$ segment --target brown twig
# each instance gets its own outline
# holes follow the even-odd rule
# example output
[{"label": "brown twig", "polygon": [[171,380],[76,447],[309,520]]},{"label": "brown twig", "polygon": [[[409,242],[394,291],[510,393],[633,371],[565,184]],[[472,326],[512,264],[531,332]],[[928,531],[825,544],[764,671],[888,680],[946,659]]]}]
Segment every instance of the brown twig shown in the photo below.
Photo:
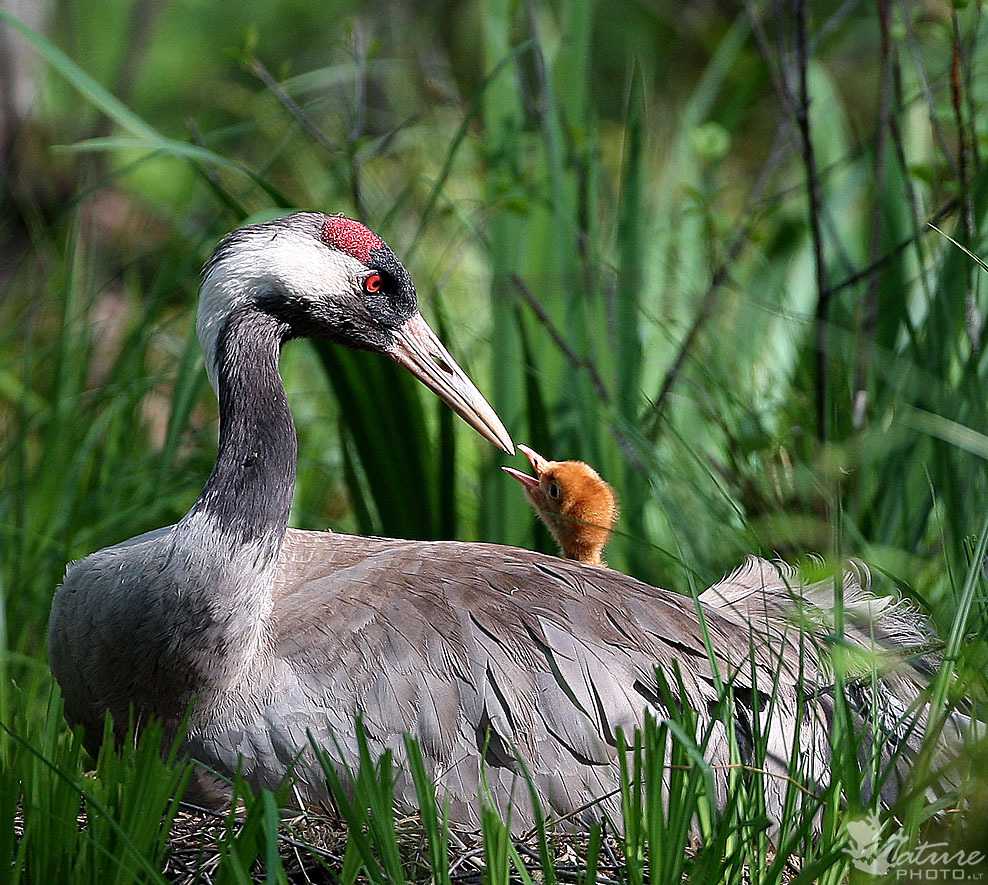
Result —
[{"label": "brown twig", "polygon": [[962,107],[963,99],[961,42],[957,10],[953,9],[951,15],[952,34],[950,86],[951,102],[957,134],[957,149],[958,177],[961,188],[963,204],[962,224],[969,243],[972,230],[969,218],[971,211],[969,195],[968,156],[967,155],[967,134]]},{"label": "brown twig", "polygon": [[978,118],[977,107],[974,90],[974,60],[976,56],[977,42],[981,24],[982,12],[982,4],[978,2],[975,6],[975,21],[971,29],[971,36],[967,50],[963,57],[965,80],[965,92],[971,129],[971,141],[970,146],[972,155],[973,165],[976,172],[980,169],[981,161],[975,122]]},{"label": "brown twig", "polygon": [[[575,369],[587,371],[593,389],[603,404],[609,402],[611,397],[600,373],[591,359],[576,353],[556,326],[542,304],[531,291],[524,281],[515,271],[510,274],[511,281],[559,350]],[[608,422],[609,429],[631,466],[639,472],[646,473],[646,466],[638,447],[633,440],[620,425],[614,422]]]},{"label": "brown twig", "polygon": [[[865,280],[896,258],[903,251],[911,246],[923,235],[930,231],[920,228],[914,235],[902,240],[879,258],[837,283],[828,287],[825,291],[825,295],[829,298],[836,294]],[[932,216],[926,224],[931,222],[935,224],[955,211],[960,203],[957,199],[951,199]]]},{"label": "brown twig", "polygon": [[692,323],[682,341],[670,367],[665,374],[660,390],[647,408],[652,417],[644,432],[647,439],[654,442],[661,424],[661,416],[668,396],[679,378],[686,360],[691,352],[698,334],[712,316],[724,284],[729,278],[732,269],[749,238],[758,216],[755,210],[772,175],[785,155],[788,142],[788,120],[779,124],[772,150],[745,202],[745,209],[736,227],[736,232],[729,244],[725,256],[715,270]]},{"label": "brown twig", "polygon": [[805,0],[793,0],[796,35],[796,55],[798,74],[798,101],[795,108],[796,120],[800,134],[808,200],[808,219],[812,241],[817,292],[816,319],[816,370],[815,385],[817,430],[818,437],[822,442],[827,436],[827,373],[829,357],[828,333],[829,309],[832,292],[828,291],[820,221],[821,201],[815,152],[812,141],[809,114],[807,36],[807,14]]},{"label": "brown twig", "polygon": [[[850,261],[840,242],[835,223],[826,209],[821,198],[820,176],[810,132],[808,84],[808,58],[815,41],[811,43],[807,31],[805,0],[793,0],[794,7],[798,98],[794,96],[787,77],[775,74],[773,55],[759,17],[749,0],[747,7],[753,30],[765,63],[773,75],[773,81],[779,100],[788,116],[795,121],[799,134],[799,149],[804,161],[805,180],[801,187],[807,191],[809,224],[813,249],[818,298],[815,314],[816,356],[816,404],[818,436],[823,440],[826,436],[826,408],[828,349],[827,343],[830,293],[826,282],[823,229],[826,225],[838,255],[849,268]],[[782,20],[782,0],[778,0],[775,18]],[[786,50],[780,46],[779,57],[786,57]]]},{"label": "brown twig", "polygon": [[[739,232],[728,248],[727,259],[715,272],[694,321],[683,340],[678,352],[658,394],[649,408],[654,414],[651,425],[646,429],[646,435],[653,440],[666,398],[679,376],[699,331],[707,321],[717,300],[718,290],[729,278],[729,266],[737,257],[750,229],[751,213],[777,196],[766,198],[760,194],[760,189],[753,189]],[[860,282],[873,279],[876,272],[884,267],[909,246],[915,244],[921,255],[920,235],[928,232],[915,223],[913,236],[896,245],[884,255],[877,256],[878,235],[875,236],[871,262],[864,268],[852,272],[839,283],[820,289],[820,299],[825,305],[837,293]],[[749,17],[782,104],[789,115],[798,120],[798,106],[784,78],[778,76],[767,49],[768,41],[756,12],[749,4]],[[909,103],[900,101],[893,112],[891,100],[886,92],[883,117],[891,122]],[[931,218],[935,222],[949,215],[956,207],[956,201],[950,201]],[[901,154],[901,136],[895,120],[894,136]],[[915,194],[907,174],[903,175],[914,199]],[[882,142],[875,138],[876,152],[882,154]],[[817,170],[815,177],[818,194],[820,175]],[[840,165],[839,161],[828,167],[828,171]],[[901,160],[905,172],[905,159],[903,153]],[[819,232],[822,238],[822,221]]]},{"label": "brown twig", "polygon": [[307,134],[328,153],[334,154],[339,150],[339,146],[333,143],[315,124],[304,111],[279,84],[260,60],[252,57],[247,63],[248,68],[264,85]]},{"label": "brown twig", "polygon": [[[952,106],[957,134],[957,165],[961,204],[961,225],[964,243],[969,249],[974,241],[975,222],[968,170],[967,129],[962,108],[963,100],[961,36],[957,11],[955,7],[951,12],[952,40],[950,89]],[[968,267],[965,272],[965,322],[968,336],[974,350],[979,350],[981,325],[973,288],[973,268]]]},{"label": "brown twig", "polygon": [[[828,177],[852,164],[874,146],[877,136],[873,135],[868,138],[857,142],[854,148],[824,166],[818,168],[818,179],[822,186]],[[906,113],[917,103],[926,97],[922,88],[907,97],[903,96],[901,80],[901,67],[896,54],[895,65],[898,72],[897,77],[896,103],[890,118],[898,129],[898,117]],[[802,182],[785,186],[763,198],[760,208],[774,206],[796,193],[801,193],[806,185]],[[942,82],[949,83],[949,66],[933,81],[938,85]],[[763,43],[765,38],[763,32],[758,41],[764,59],[768,54],[767,44]],[[783,95],[777,87],[783,105],[789,113],[789,107]],[[756,35],[762,31],[753,29]]]},{"label": "brown twig", "polygon": [[[892,93],[892,48],[890,32],[890,0],[876,0],[880,29],[880,59],[881,79],[873,164],[872,214],[869,247],[869,261],[874,262],[880,255],[882,230],[882,196],[886,183],[886,163],[885,152],[886,130],[890,125]],[[858,339],[852,419],[855,428],[860,429],[867,420],[867,384],[871,353],[879,312],[879,276],[874,275],[869,278],[867,290],[861,309],[860,334]]]},{"label": "brown twig", "polygon": [[600,374],[595,365],[591,360],[576,353],[570,346],[563,335],[555,325],[542,304],[531,291],[525,282],[516,272],[512,272],[510,276],[511,281],[557,346],[574,368],[586,370],[597,394],[603,402],[608,402],[610,398],[609,392]]}]

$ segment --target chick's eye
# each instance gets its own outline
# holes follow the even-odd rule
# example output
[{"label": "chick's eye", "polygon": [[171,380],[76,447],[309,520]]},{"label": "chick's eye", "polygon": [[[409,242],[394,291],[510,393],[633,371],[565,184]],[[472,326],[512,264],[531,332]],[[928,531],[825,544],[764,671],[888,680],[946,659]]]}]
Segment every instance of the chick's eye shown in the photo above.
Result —
[{"label": "chick's eye", "polygon": [[558,484],[554,481],[549,483],[548,489],[548,493],[550,497],[554,499],[558,499],[560,494],[560,489]]},{"label": "chick's eye", "polygon": [[372,294],[380,292],[382,285],[382,279],[380,274],[376,273],[372,273],[364,278],[363,285],[364,291],[369,294]]}]

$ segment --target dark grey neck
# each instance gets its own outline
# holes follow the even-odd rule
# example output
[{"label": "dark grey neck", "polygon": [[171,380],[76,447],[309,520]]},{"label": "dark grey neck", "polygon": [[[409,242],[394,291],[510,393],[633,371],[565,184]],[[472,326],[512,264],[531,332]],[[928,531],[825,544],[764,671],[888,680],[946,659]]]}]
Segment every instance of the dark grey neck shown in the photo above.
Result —
[{"label": "dark grey neck", "polygon": [[230,315],[218,337],[216,354],[220,421],[218,456],[211,476],[185,520],[200,514],[208,516],[212,525],[234,544],[244,545],[262,542],[276,555],[287,528],[296,475],[297,441],[293,421],[278,368],[280,349],[287,328],[271,316],[252,308],[244,308]]}]

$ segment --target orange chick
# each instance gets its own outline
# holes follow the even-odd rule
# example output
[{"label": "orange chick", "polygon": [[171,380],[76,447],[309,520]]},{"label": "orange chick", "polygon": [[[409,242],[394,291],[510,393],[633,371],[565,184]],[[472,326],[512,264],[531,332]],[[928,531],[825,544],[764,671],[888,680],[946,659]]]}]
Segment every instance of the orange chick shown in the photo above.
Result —
[{"label": "orange chick", "polygon": [[602,552],[609,539],[618,516],[618,505],[614,491],[593,468],[581,461],[549,461],[527,446],[517,445],[518,449],[526,456],[535,475],[530,475],[510,467],[501,468],[521,484],[526,496],[559,545],[563,556],[588,564],[603,565]]}]

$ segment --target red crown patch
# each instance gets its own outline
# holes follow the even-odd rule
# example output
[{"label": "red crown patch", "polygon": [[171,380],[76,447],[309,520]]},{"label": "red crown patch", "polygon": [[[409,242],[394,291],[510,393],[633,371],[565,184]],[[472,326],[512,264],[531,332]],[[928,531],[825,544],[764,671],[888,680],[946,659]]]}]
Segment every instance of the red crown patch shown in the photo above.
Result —
[{"label": "red crown patch", "polygon": [[344,252],[365,264],[369,263],[372,250],[383,245],[383,241],[364,225],[352,219],[342,216],[333,216],[328,218],[323,228],[323,239],[331,248]]}]

